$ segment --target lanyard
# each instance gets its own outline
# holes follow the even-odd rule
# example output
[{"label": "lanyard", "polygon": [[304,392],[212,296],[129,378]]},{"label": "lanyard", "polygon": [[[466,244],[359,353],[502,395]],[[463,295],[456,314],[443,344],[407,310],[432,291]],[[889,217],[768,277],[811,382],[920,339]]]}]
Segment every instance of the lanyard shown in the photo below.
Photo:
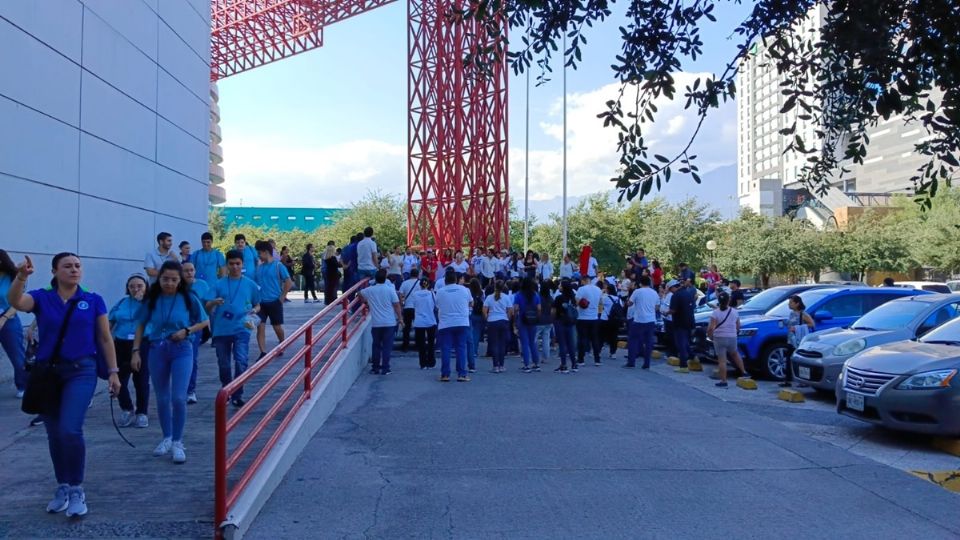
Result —
[{"label": "lanyard", "polygon": [[[172,312],[175,306],[178,295],[179,297],[179,292],[175,293],[171,299],[169,307],[166,314],[163,319],[160,330],[161,330],[161,334],[165,330],[169,321],[172,316]],[[162,314],[162,307],[161,312]]]},{"label": "lanyard", "polygon": [[242,284],[242,278],[237,280],[237,286],[235,290],[231,293],[230,291],[231,287],[230,282],[234,280],[229,279],[228,277],[227,282],[228,296],[227,305],[232,305],[234,300],[239,292]]}]

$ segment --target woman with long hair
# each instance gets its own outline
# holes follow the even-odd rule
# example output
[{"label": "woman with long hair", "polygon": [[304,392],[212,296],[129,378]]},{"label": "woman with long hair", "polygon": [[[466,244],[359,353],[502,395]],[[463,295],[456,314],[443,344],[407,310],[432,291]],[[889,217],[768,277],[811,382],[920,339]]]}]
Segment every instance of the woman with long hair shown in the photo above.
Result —
[{"label": "woman with long hair", "polygon": [[799,295],[794,295],[789,298],[788,303],[790,310],[790,314],[787,321],[788,339],[788,352],[786,356],[786,364],[784,368],[784,381],[780,383],[780,387],[788,387],[793,386],[791,382],[793,377],[791,360],[793,353],[807,335],[814,331],[815,324],[813,318],[805,311],[806,307],[802,299]]},{"label": "woman with long hair", "polygon": [[54,364],[59,377],[60,397],[58,404],[51,404],[41,416],[48,435],[49,451],[58,485],[54,497],[46,507],[50,514],[66,510],[67,517],[84,516],[88,510],[82,485],[84,479],[86,451],[83,430],[85,415],[97,385],[97,353],[102,354],[108,369],[108,390],[113,397],[118,393],[120,386],[115,352],[110,332],[105,303],[100,295],[85,290],[79,285],[83,275],[80,257],[65,251],[54,256],[52,262],[53,277],[49,287],[24,293],[24,287],[35,269],[29,256],[17,268],[17,274],[7,293],[7,303],[16,310],[35,313],[39,335],[39,343],[35,370]]},{"label": "woman with long hair", "polygon": [[337,255],[337,251],[334,243],[331,240],[327,245],[323,255],[324,273],[324,299],[325,305],[330,305],[336,300],[341,278],[341,262]]},{"label": "woman with long hair", "polygon": [[[116,352],[121,386],[117,397],[122,411],[117,426],[126,427],[135,425],[139,428],[145,428],[149,426],[147,413],[149,402],[149,372],[145,365],[141,365],[139,371],[132,370],[131,363],[134,339],[142,314],[143,302],[148,286],[146,279],[141,274],[133,274],[126,280],[125,295],[109,311],[108,316]],[[132,375],[136,396],[136,409],[130,396],[129,384]]]},{"label": "woman with long hair", "polygon": [[617,351],[620,327],[623,321],[622,315],[624,310],[622,301],[619,297],[616,286],[608,282],[598,282],[603,292],[601,297],[600,330],[603,343],[609,347],[609,357],[613,359]]},{"label": "woman with long hair", "polygon": [[316,261],[313,254],[314,246],[311,242],[306,245],[305,251],[301,258],[301,274],[304,280],[304,303],[311,303],[310,297],[312,293],[313,302],[318,302],[316,287]]},{"label": "woman with long hair", "polygon": [[540,305],[540,317],[538,321],[535,339],[535,343],[539,346],[539,357],[541,365],[550,362],[551,350],[551,336],[555,320],[553,308],[553,294],[555,287],[554,283],[550,281],[543,281],[540,285],[539,293]]},{"label": "woman with long hair", "polygon": [[413,325],[415,337],[415,342],[418,352],[420,369],[433,369],[436,365],[436,335],[437,331],[436,304],[434,293],[430,280],[425,277],[420,280],[418,289],[411,294],[410,303],[413,307],[414,312]]},{"label": "woman with long hair", "polygon": [[180,464],[186,461],[183,437],[186,419],[188,386],[193,366],[193,348],[190,336],[208,326],[207,315],[199,299],[191,294],[180,264],[172,261],[166,261],[161,267],[157,281],[150,288],[134,339],[131,361],[132,370],[137,371],[141,368],[140,346],[145,334],[150,341],[149,362],[149,371],[156,395],[158,417],[164,437],[152,453],[156,458],[170,453],[174,463]]},{"label": "woman with long hair", "polygon": [[[553,371],[563,374],[578,370],[573,339],[578,313],[574,291],[570,280],[561,280],[560,285],[560,292],[553,301],[555,316],[554,329],[556,336],[561,365]],[[566,367],[569,359],[570,368]]]},{"label": "woman with long hair", "polygon": [[470,291],[472,299],[472,305],[470,317],[470,329],[467,355],[468,359],[468,372],[476,372],[476,361],[479,351],[479,344],[484,328],[485,321],[483,311],[485,296],[479,279],[475,277],[469,280],[468,287]]},{"label": "woman with long hair", "polygon": [[515,296],[514,303],[517,307],[516,325],[523,361],[523,373],[540,372],[539,357],[536,344],[536,331],[540,319],[541,309],[540,297],[537,291],[536,283],[533,278],[525,277],[521,283],[520,291]]},{"label": "woman with long hair", "polygon": [[509,333],[510,319],[512,314],[513,304],[510,296],[507,292],[506,286],[502,280],[497,280],[494,284],[493,294],[486,296],[483,305],[483,313],[486,320],[488,347],[492,352],[493,368],[492,373],[502,373],[505,369],[504,361]]},{"label": "woman with long hair", "polygon": [[17,267],[5,250],[0,249],[0,344],[12,365],[17,399],[22,398],[27,384],[27,374],[24,367],[26,351],[22,324],[17,314],[17,310],[8,303],[6,297],[13,281],[17,275]]},{"label": "woman with long hair", "polygon": [[737,338],[740,328],[740,320],[738,310],[730,305],[730,295],[722,291],[718,296],[718,306],[711,314],[707,332],[708,337],[713,341],[718,361],[719,381],[716,386],[724,388],[728,386],[727,379],[727,361],[732,360],[737,369],[746,377],[746,372],[737,345]]}]

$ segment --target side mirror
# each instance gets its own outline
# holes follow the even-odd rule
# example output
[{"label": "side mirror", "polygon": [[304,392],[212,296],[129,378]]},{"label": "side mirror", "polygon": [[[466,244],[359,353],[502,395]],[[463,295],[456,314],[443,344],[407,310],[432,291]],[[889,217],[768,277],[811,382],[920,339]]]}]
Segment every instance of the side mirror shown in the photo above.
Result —
[{"label": "side mirror", "polygon": [[817,322],[832,320],[834,318],[831,312],[826,311],[822,311],[814,314],[814,320]]}]

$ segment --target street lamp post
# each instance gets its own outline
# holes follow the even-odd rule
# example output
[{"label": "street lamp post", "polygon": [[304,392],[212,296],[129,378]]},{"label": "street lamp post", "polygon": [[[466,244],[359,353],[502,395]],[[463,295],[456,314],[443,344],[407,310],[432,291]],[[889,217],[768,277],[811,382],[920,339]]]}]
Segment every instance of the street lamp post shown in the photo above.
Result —
[{"label": "street lamp post", "polygon": [[706,244],[706,248],[710,254],[710,262],[712,266],[714,263],[714,253],[717,248],[717,243],[713,240],[708,240]]}]

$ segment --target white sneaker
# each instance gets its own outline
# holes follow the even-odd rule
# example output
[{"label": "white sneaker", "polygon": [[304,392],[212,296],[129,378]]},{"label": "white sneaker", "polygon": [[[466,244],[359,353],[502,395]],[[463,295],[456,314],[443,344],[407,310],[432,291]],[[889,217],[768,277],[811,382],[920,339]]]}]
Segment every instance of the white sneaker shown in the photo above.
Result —
[{"label": "white sneaker", "polygon": [[46,509],[48,513],[57,513],[66,510],[69,504],[69,484],[60,484],[57,489],[53,499],[48,504]]},{"label": "white sneaker", "polygon": [[133,411],[122,410],[119,419],[117,423],[118,427],[129,427],[133,425],[135,421],[135,416]]},{"label": "white sneaker", "polygon": [[185,450],[182,441],[177,441],[172,443],[172,459],[173,463],[178,464],[185,463],[186,459]]},{"label": "white sneaker", "polygon": [[170,453],[173,445],[172,439],[168,438],[164,438],[158,445],[153,452],[153,457],[160,457]]},{"label": "white sneaker", "polygon": [[187,404],[196,404],[198,401],[197,396],[195,392],[190,392],[192,393],[189,393],[186,400]]},{"label": "white sneaker", "polygon": [[79,486],[70,486],[68,492],[68,506],[65,513],[67,517],[83,516],[87,514],[88,510],[85,500],[85,494],[83,488]]},{"label": "white sneaker", "polygon": [[16,393],[16,398],[18,399],[22,399],[24,395],[24,390],[18,390]]},{"label": "white sneaker", "polygon": [[137,414],[136,417],[136,428],[145,428],[149,427],[149,423],[148,418],[146,414]]}]

